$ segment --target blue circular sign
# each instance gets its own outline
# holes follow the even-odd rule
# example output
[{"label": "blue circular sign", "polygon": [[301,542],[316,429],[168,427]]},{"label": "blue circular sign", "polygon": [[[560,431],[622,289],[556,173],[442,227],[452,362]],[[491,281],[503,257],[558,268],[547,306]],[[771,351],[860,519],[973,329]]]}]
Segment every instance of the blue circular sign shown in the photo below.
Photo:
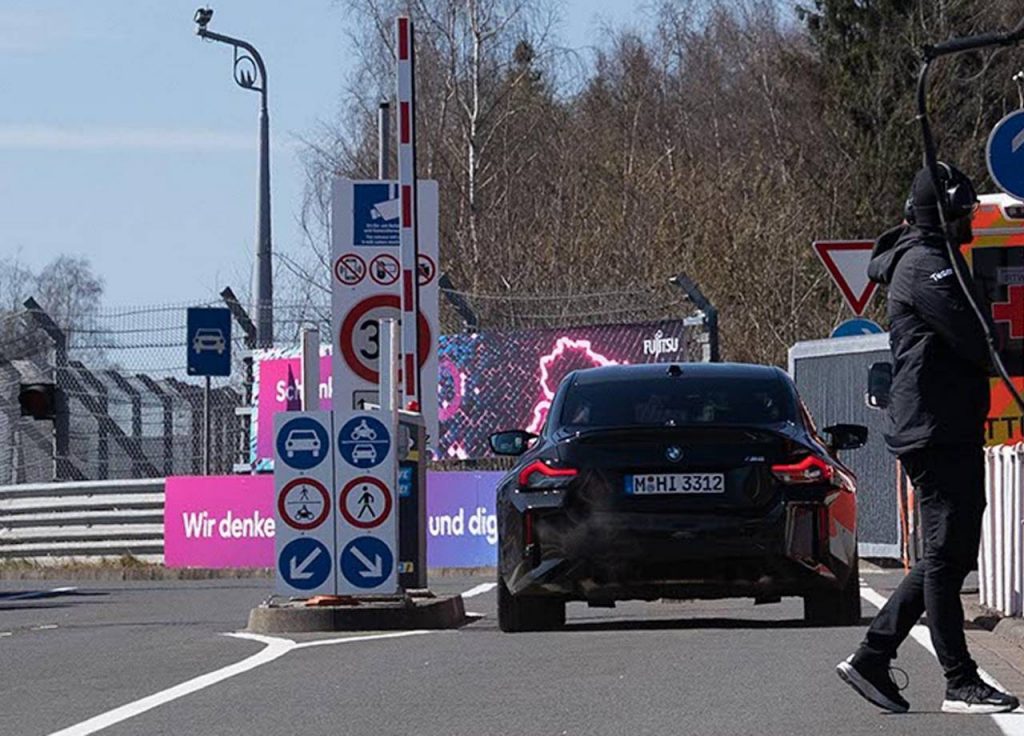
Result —
[{"label": "blue circular sign", "polygon": [[309,417],[298,417],[282,425],[276,439],[277,455],[286,465],[296,469],[305,470],[318,466],[330,454],[329,433],[321,423]]},{"label": "blue circular sign", "polygon": [[278,569],[282,579],[290,586],[302,590],[313,590],[323,585],[330,575],[332,567],[332,555],[325,545],[316,539],[309,537],[300,537],[286,544],[281,551],[278,563]]},{"label": "blue circular sign", "polygon": [[390,433],[384,424],[376,418],[366,415],[358,415],[344,424],[338,435],[339,452],[347,463],[357,468],[365,469],[375,467],[381,463],[389,453],[391,442]]},{"label": "blue circular sign", "polygon": [[992,179],[1001,190],[1019,199],[1024,199],[1024,110],[1018,110],[1004,117],[995,127],[990,135],[986,151],[987,164]]},{"label": "blue circular sign", "polygon": [[845,337],[861,336],[873,334],[880,334],[884,331],[878,324],[870,320],[862,318],[858,318],[845,321],[835,328],[831,334],[832,338]]},{"label": "blue circular sign", "polygon": [[348,582],[357,587],[366,589],[378,587],[390,577],[394,564],[394,555],[389,546],[378,538],[367,536],[354,539],[345,546],[340,556],[339,564],[342,574]]}]

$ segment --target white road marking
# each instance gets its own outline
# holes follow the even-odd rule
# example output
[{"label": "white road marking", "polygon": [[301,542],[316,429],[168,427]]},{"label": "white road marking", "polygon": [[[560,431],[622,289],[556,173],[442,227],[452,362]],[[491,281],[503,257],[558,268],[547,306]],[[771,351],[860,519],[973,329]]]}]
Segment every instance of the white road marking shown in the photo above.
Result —
[{"label": "white road marking", "polygon": [[490,583],[483,583],[472,588],[461,594],[461,598],[468,598],[477,596],[489,592],[498,586],[496,582],[492,582]]},{"label": "white road marking", "polygon": [[[1019,714],[1023,711],[1019,709],[1012,713],[994,714],[990,715],[1005,736],[1024,736],[1024,718]],[[911,629],[910,636],[935,657],[935,651],[931,641],[930,632],[926,626],[918,624]],[[860,590],[861,598],[880,610],[889,599],[866,585],[862,585]],[[1006,690],[995,678],[979,667],[979,675],[992,686],[1002,690]]]},{"label": "white road marking", "polygon": [[[86,720],[80,723],[52,733],[50,736],[86,736],[213,685],[273,661],[294,650],[348,643],[409,637],[433,633],[426,630],[414,630],[387,633],[324,639],[299,643],[289,639],[242,632],[229,633],[225,636],[258,642],[266,645],[260,652],[236,663],[197,677],[167,689]],[[496,587],[497,583],[486,583],[476,586],[465,593],[462,597],[471,597],[488,592]]]},{"label": "white road marking", "polygon": [[323,639],[299,643],[295,643],[293,649],[302,649],[351,642],[371,640],[381,640],[393,638],[398,638],[422,635],[430,633],[432,631],[424,630],[415,630],[411,631],[406,631],[351,637]]},{"label": "white road marking", "polygon": [[151,710],[169,702],[176,700],[273,661],[296,649],[323,645],[386,639],[422,634],[426,631],[413,631],[340,638],[300,643],[285,638],[267,637],[244,633],[228,635],[267,644],[261,651],[241,661],[195,678],[149,696],[104,713],[54,733],[50,736],[87,736]]},{"label": "white road marking", "polygon": [[48,630],[57,629],[59,625],[53,624],[48,624],[46,625],[41,625],[33,627],[32,626],[32,630],[39,631],[44,630]]}]

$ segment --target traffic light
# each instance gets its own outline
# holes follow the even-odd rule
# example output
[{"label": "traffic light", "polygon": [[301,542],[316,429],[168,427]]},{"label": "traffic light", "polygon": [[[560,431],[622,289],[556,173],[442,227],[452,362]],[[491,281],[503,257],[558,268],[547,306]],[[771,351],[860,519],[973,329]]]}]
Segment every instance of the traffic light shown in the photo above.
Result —
[{"label": "traffic light", "polygon": [[28,416],[38,420],[54,420],[57,412],[57,403],[56,388],[53,383],[30,383],[28,384],[20,384],[18,398],[22,416]]}]

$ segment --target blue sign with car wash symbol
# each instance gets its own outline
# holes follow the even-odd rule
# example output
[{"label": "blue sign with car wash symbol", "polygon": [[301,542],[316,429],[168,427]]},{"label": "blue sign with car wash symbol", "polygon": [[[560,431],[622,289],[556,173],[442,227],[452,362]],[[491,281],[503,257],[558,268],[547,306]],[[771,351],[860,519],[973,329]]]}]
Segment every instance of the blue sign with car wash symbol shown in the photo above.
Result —
[{"label": "blue sign with car wash symbol", "polygon": [[400,231],[400,200],[397,185],[393,183],[365,182],[355,182],[353,188],[353,225],[354,229],[352,242],[355,247],[398,247]]},{"label": "blue sign with car wash symbol", "polygon": [[282,425],[276,439],[278,456],[286,465],[299,470],[307,470],[318,465],[329,456],[329,433],[321,423],[310,417],[298,417]]},{"label": "blue sign with car wash symbol", "polygon": [[187,374],[193,376],[229,376],[231,372],[231,312],[224,308],[188,308],[187,313]]},{"label": "blue sign with car wash symbol", "polygon": [[354,417],[344,424],[338,434],[339,452],[345,461],[356,468],[365,469],[376,467],[388,456],[391,444],[390,433],[384,424],[374,417],[363,414]]},{"label": "blue sign with car wash symbol", "polygon": [[996,124],[989,137],[986,153],[988,168],[992,179],[1001,190],[1019,199],[1024,199],[1024,110],[1018,110],[1006,116]]},{"label": "blue sign with car wash symbol", "polygon": [[379,587],[390,578],[394,565],[394,555],[392,549],[382,540],[368,535],[353,540],[344,547],[339,560],[341,573],[350,584],[356,587],[366,589]]},{"label": "blue sign with car wash symbol", "polygon": [[285,545],[278,560],[278,571],[282,580],[292,587],[301,590],[313,590],[323,585],[331,574],[332,556],[326,545],[312,537],[300,537]]}]

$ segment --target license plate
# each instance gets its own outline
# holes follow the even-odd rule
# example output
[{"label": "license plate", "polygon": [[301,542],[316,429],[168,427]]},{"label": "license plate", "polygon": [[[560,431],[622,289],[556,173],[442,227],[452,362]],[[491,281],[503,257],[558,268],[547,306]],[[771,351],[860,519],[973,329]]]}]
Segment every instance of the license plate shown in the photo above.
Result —
[{"label": "license plate", "polygon": [[686,474],[663,474],[631,475],[625,476],[625,492],[629,495],[691,494],[706,494],[725,493],[724,473],[688,473]]}]

